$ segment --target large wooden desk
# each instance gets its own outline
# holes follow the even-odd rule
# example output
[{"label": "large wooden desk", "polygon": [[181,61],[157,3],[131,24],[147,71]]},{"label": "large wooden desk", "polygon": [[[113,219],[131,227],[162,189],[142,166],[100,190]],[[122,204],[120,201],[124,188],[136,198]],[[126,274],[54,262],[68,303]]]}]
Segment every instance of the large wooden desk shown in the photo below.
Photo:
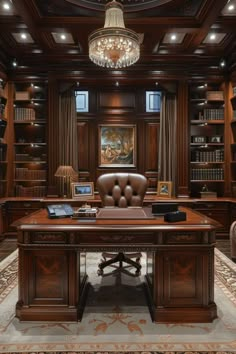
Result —
[{"label": "large wooden desk", "polygon": [[214,302],[214,260],[215,230],[220,226],[217,222],[188,208],[179,208],[187,212],[187,221],[172,223],[164,222],[163,217],[153,218],[149,208],[131,210],[125,213],[122,209],[116,209],[115,213],[109,210],[107,214],[102,214],[94,221],[80,221],[73,219],[48,219],[46,210],[40,210],[22,219],[18,227],[19,265],[19,299],[16,306],[16,315],[20,320],[39,321],[76,321],[81,320],[84,306],[84,296],[87,282],[86,267],[86,252],[116,251],[140,251],[147,252],[147,265],[146,280],[150,300],[150,309],[152,318],[155,322],[164,323],[187,322],[212,322],[217,316],[216,306]]}]

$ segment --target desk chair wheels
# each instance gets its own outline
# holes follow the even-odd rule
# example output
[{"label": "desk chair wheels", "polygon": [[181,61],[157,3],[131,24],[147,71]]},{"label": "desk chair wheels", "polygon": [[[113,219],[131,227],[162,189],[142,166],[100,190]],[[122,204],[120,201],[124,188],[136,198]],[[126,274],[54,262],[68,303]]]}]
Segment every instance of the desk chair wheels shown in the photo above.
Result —
[{"label": "desk chair wheels", "polygon": [[[140,259],[142,255],[141,253],[131,253],[127,254],[127,255],[121,252],[120,252],[116,255],[111,253],[103,252],[102,255],[103,259],[101,259],[101,263],[99,263],[98,268],[99,268],[97,272],[98,275],[102,275],[104,274],[103,269],[108,266],[111,266],[115,268],[115,270],[120,270],[131,275],[139,276],[141,273],[141,264]],[[130,267],[130,266],[134,267],[136,270],[135,269],[135,274],[133,274],[126,269]],[[119,266],[117,266],[113,264],[117,262],[119,262]],[[128,265],[127,266],[123,266],[123,262],[127,263]],[[136,258],[135,261],[130,258]],[[108,261],[107,258],[111,258]]]}]

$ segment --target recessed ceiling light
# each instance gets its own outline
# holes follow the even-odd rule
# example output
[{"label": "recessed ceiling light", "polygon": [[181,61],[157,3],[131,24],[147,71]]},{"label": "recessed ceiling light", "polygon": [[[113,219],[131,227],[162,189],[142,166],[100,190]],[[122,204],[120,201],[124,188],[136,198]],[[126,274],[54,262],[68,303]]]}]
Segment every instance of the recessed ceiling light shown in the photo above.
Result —
[{"label": "recessed ceiling light", "polygon": [[62,40],[66,40],[66,35],[65,34],[61,34],[60,37]]},{"label": "recessed ceiling light", "polygon": [[214,34],[211,34],[209,38],[211,39],[209,40],[215,40],[216,38],[216,34],[212,33]]},{"label": "recessed ceiling light", "polygon": [[21,33],[20,37],[25,40],[26,38],[27,40],[27,34],[25,33]]},{"label": "recessed ceiling light", "polygon": [[12,62],[12,66],[15,67],[17,67],[17,62],[15,58]]},{"label": "recessed ceiling light", "polygon": [[4,10],[8,10],[6,11],[10,10],[10,4],[8,2],[4,2],[2,6]]},{"label": "recessed ceiling light", "polygon": [[115,84],[118,88],[119,85],[119,82],[117,80]]},{"label": "recessed ceiling light", "polygon": [[228,7],[229,12],[230,11],[233,11],[235,8],[234,4],[230,4]]},{"label": "recessed ceiling light", "polygon": [[222,68],[226,66],[226,63],[224,59],[223,59],[220,61],[220,65]]},{"label": "recessed ceiling light", "polygon": [[172,34],[171,36],[171,40],[174,41],[178,38],[177,37],[176,34]]}]

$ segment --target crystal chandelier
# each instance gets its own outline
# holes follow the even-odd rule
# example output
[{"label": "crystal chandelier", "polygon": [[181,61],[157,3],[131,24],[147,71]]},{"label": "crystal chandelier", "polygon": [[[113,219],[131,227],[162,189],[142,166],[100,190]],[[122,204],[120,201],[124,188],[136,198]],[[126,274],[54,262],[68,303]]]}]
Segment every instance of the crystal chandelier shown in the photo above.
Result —
[{"label": "crystal chandelier", "polygon": [[89,58],[97,65],[109,68],[121,68],[129,66],[137,62],[140,56],[140,46],[139,35],[133,31],[125,28],[123,16],[123,6],[114,0],[106,5],[105,10],[105,22],[104,27],[94,31],[90,34],[88,39],[89,43]]}]

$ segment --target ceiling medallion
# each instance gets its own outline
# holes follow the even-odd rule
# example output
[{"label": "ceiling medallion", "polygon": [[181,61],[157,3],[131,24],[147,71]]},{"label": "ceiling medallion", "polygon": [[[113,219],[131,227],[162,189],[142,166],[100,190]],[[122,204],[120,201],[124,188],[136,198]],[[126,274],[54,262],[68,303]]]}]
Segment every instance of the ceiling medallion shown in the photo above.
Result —
[{"label": "ceiling medallion", "polygon": [[94,31],[90,34],[88,39],[89,43],[89,59],[97,65],[109,68],[121,68],[129,66],[137,62],[140,56],[140,42],[139,35],[133,31],[125,28],[123,16],[123,6],[114,0],[113,0],[105,6],[105,22],[104,27]]}]

